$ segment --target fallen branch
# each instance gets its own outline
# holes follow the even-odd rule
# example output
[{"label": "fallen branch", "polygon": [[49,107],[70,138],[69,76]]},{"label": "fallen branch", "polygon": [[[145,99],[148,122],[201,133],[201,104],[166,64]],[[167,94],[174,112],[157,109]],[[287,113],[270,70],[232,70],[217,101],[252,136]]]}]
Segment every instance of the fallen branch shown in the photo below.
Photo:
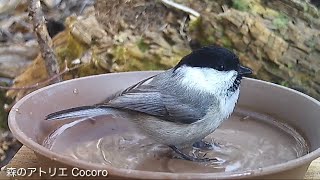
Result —
[{"label": "fallen branch", "polygon": [[192,15],[196,17],[200,17],[200,13],[190,8],[178,3],[174,2],[170,0],[161,0],[162,2],[163,3],[167,5],[175,8],[185,12]]},{"label": "fallen branch", "polygon": [[45,19],[43,13],[41,9],[41,5],[39,0],[30,0],[29,10],[29,14],[33,22],[34,30],[36,34],[40,49],[41,54],[45,63],[46,69],[49,76],[50,77],[55,77],[49,82],[57,83],[55,82],[60,82],[61,80],[59,73],[59,65],[56,57],[53,51],[52,46],[52,40],[49,35],[45,23]]},{"label": "fallen branch", "polygon": [[47,85],[48,84],[58,78],[61,78],[62,75],[72,70],[79,68],[81,65],[70,68],[67,66],[67,62],[65,60],[65,69],[61,72],[60,72],[57,74],[42,82],[37,83],[33,85],[24,87],[12,87],[0,86],[0,89],[11,90],[26,90],[38,88],[38,87]]}]

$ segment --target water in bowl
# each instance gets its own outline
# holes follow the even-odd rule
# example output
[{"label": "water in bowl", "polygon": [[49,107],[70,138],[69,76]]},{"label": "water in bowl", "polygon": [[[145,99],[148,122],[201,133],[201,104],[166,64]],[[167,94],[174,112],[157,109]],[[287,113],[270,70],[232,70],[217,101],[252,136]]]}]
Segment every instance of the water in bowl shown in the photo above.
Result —
[{"label": "water in bowl", "polygon": [[276,120],[272,117],[243,109],[239,109],[215,131],[206,137],[205,141],[213,144],[213,148],[209,150],[198,149],[191,146],[183,147],[183,152],[199,158],[214,158],[219,161],[199,162],[194,162],[183,160],[168,147],[158,143],[138,132],[130,122],[124,119],[117,119],[110,117],[104,117],[93,119],[82,119],[68,123],[60,127],[50,134],[44,142],[43,145],[55,152],[88,162],[102,164],[108,164],[115,167],[140,170],[164,172],[185,172],[189,173],[194,172],[226,172],[252,170],[289,161],[302,156],[308,153],[308,145],[306,141],[299,133],[289,126]]}]

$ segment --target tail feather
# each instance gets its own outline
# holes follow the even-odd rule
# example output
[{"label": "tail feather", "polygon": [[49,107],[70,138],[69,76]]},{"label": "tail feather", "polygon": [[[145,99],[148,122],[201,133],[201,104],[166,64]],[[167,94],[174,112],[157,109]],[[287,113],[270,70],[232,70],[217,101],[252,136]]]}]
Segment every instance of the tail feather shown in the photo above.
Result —
[{"label": "tail feather", "polygon": [[61,120],[73,118],[78,118],[93,117],[100,116],[106,114],[111,113],[110,108],[103,107],[85,106],[80,106],[82,107],[77,107],[59,111],[57,112],[52,113],[46,116],[45,120]]}]

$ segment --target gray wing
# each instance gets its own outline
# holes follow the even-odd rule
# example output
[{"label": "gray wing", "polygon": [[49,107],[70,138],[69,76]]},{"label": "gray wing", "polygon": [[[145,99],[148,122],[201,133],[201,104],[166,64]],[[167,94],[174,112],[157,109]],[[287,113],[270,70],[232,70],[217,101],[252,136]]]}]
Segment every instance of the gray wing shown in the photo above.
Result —
[{"label": "gray wing", "polygon": [[195,122],[199,120],[204,116],[206,111],[202,110],[196,110],[196,107],[192,104],[188,104],[184,103],[184,99],[180,98],[176,95],[171,94],[162,90],[162,89],[146,83],[146,82],[154,77],[152,77],[135,84],[137,85],[132,86],[125,90],[116,97],[103,105],[102,106],[112,107],[120,109],[135,111],[158,117],[163,120],[168,121],[185,124],[190,124]]}]

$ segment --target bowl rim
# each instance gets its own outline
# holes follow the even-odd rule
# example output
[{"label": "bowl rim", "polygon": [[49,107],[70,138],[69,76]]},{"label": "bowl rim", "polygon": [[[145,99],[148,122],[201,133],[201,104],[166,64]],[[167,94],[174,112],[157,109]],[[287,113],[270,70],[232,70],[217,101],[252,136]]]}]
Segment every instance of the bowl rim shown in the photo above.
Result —
[{"label": "bowl rim", "polygon": [[[60,86],[67,83],[84,79],[93,79],[102,76],[107,76],[121,74],[125,74],[129,75],[132,74],[159,73],[164,71],[131,71],[129,72],[122,72],[103,74],[84,77],[68,80],[41,88],[25,96],[14,105],[11,110],[8,117],[8,124],[10,129],[13,134],[21,143],[29,148],[36,153],[50,159],[72,167],[76,167],[86,169],[97,170],[101,169],[107,170],[109,174],[122,177],[155,179],[161,177],[161,178],[188,179],[192,178],[211,179],[211,178],[220,179],[228,178],[228,179],[252,177],[267,175],[284,171],[302,166],[320,157],[320,147],[307,154],[298,158],[282,163],[246,171],[227,172],[209,173],[180,173],[160,172],[136,170],[121,168],[117,168],[110,165],[102,165],[75,159],[65,155],[62,155],[48,149],[29,138],[19,127],[16,117],[18,113],[15,109],[19,109],[22,104],[38,93],[56,86]],[[251,78],[244,78],[245,80],[272,86],[274,87],[283,89],[287,91],[292,92],[320,106],[320,102],[313,98],[307,95],[295,90],[279,85],[269,82]]]}]

